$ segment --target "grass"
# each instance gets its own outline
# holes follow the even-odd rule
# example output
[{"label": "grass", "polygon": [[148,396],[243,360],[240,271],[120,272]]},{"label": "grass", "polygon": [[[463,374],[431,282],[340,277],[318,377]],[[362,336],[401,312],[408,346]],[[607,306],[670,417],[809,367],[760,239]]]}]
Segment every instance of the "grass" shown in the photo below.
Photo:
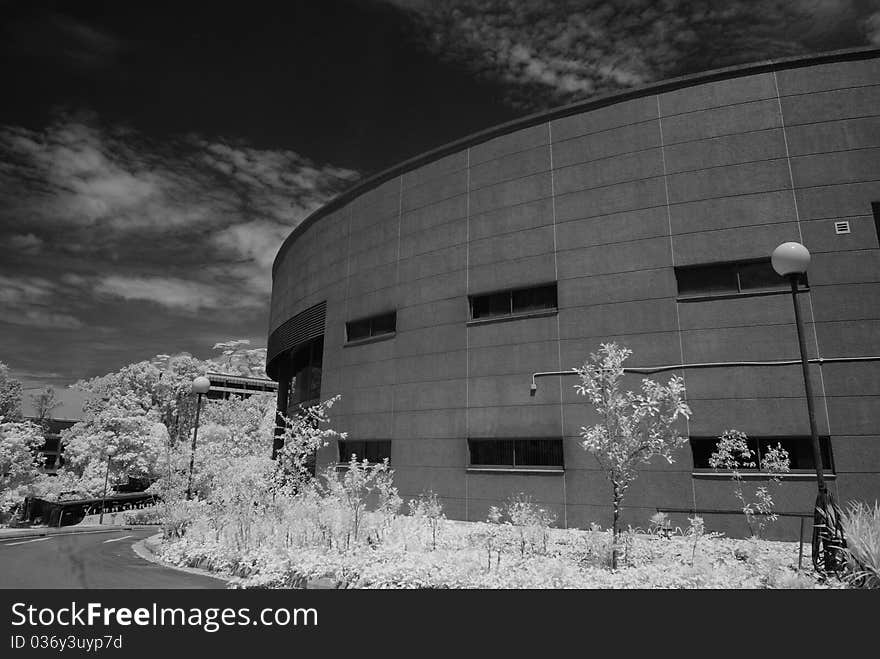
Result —
[{"label": "grass", "polygon": [[851,502],[841,519],[847,543],[846,558],[850,573],[848,579],[855,587],[880,588],[880,502],[875,502],[874,507],[860,502]]}]

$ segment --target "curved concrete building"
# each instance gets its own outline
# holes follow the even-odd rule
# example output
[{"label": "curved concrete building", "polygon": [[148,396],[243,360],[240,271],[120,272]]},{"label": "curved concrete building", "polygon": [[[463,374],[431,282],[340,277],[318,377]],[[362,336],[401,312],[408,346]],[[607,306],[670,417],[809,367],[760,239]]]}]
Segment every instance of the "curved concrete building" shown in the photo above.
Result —
[{"label": "curved concrete building", "polygon": [[[572,369],[604,342],[615,341],[633,350],[628,367],[725,362],[716,368],[682,370],[693,415],[683,430],[691,439],[673,465],[658,461],[644,467],[625,499],[624,523],[642,527],[658,509],[671,511],[680,525],[690,509],[702,510],[709,528],[739,535],[747,532],[728,478],[707,468],[714,438],[730,427],[747,432],[757,453],[781,441],[792,457],[792,471],[774,495],[780,512],[810,514],[816,486],[801,366],[742,366],[736,362],[800,359],[790,289],[769,267],[769,253],[783,241],[802,241],[814,255],[801,298],[810,356],[833,360],[811,367],[829,485],[840,501],[880,499],[880,361],[880,286],[880,49],[863,49],[719,70],[571,105],[485,131],[401,164],[358,185],[309,217],[284,241],[274,265],[267,373],[279,383],[280,409],[341,393],[342,401],[332,409],[333,427],[349,434],[346,442],[319,451],[319,467],[355,452],[374,461],[388,455],[404,499],[430,489],[442,496],[448,517],[483,521],[489,508],[522,491],[556,512],[560,525],[610,524],[610,486],[579,442],[579,428],[596,422],[573,377],[539,377],[536,395],[529,395],[532,373]],[[796,539],[800,520],[794,515],[776,523],[775,536]]]}]

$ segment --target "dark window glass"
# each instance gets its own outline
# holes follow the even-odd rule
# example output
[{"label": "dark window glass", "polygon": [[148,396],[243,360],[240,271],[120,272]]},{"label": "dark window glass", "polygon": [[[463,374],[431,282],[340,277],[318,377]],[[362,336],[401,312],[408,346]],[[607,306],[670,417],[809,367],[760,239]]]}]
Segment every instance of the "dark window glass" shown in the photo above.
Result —
[{"label": "dark window glass", "polygon": [[773,270],[772,266],[769,261],[762,261],[740,265],[738,270],[739,274],[740,288],[741,292],[764,290],[773,290],[786,289],[790,288],[790,284]]},{"label": "dark window glass", "polygon": [[729,293],[738,293],[736,271],[726,266],[699,266],[701,267],[677,268],[675,272],[678,285],[678,291],[680,295],[695,294]]},{"label": "dark window glass", "polygon": [[291,391],[289,401],[291,407],[320,398],[322,374],[323,335],[301,346],[294,351],[291,357]]},{"label": "dark window glass", "polygon": [[[742,471],[759,471],[760,460],[769,447],[775,447],[780,444],[788,452],[791,470],[806,470],[811,471],[815,469],[812,451],[811,438],[807,436],[799,437],[748,437],[747,446],[754,452],[750,460],[756,464],[755,469],[742,469]],[[709,462],[710,457],[716,449],[718,438],[693,437],[690,441],[695,469],[711,469]],[[820,449],[822,456],[823,468],[829,471],[833,470],[831,443],[829,437],[820,437]]]},{"label": "dark window glass", "polygon": [[562,439],[513,439],[491,440],[471,439],[469,443],[470,462],[471,466],[491,466],[512,468],[543,467],[563,467],[563,460]]},{"label": "dark window glass", "polygon": [[557,286],[554,284],[475,296],[471,297],[472,319],[506,316],[511,314],[557,308]]},{"label": "dark window glass", "polygon": [[510,302],[510,292],[492,294],[473,297],[473,318],[480,318],[496,316],[507,315],[511,313]]},{"label": "dark window glass", "polygon": [[339,463],[348,463],[353,453],[360,462],[366,460],[370,463],[379,463],[387,458],[390,463],[391,455],[391,440],[341,440],[338,442],[339,452]]},{"label": "dark window glass", "polygon": [[551,309],[557,307],[556,285],[513,291],[512,296],[512,301],[513,313],[527,312],[532,310]]},{"label": "dark window glass", "polygon": [[373,318],[371,322],[371,335],[375,336],[381,334],[392,333],[396,331],[396,312],[386,314]]},{"label": "dark window glass", "polygon": [[471,465],[497,466],[504,466],[513,467],[514,463],[514,454],[513,452],[514,444],[513,440],[470,440],[469,443]]},{"label": "dark window glass", "polygon": [[515,453],[514,457],[516,466],[563,466],[562,441],[560,440],[526,439],[524,440],[516,440],[514,445]]},{"label": "dark window glass", "polygon": [[[679,295],[691,296],[750,293],[788,290],[790,285],[774,271],[769,260],[762,260],[710,265],[682,267],[675,268],[675,272]],[[806,285],[805,278],[800,284]]]},{"label": "dark window glass", "polygon": [[392,312],[376,316],[346,323],[347,335],[347,339],[349,342],[384,334],[393,333],[396,331],[396,312]]},{"label": "dark window glass", "polygon": [[370,323],[369,319],[364,319],[366,320],[355,321],[347,323],[347,337],[348,341],[352,341],[370,337]]}]

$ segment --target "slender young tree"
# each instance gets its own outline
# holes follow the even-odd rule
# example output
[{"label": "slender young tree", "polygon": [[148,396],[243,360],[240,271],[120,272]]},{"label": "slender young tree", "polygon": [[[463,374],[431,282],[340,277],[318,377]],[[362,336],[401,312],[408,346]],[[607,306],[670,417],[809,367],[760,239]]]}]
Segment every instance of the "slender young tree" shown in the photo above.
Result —
[{"label": "slender young tree", "polygon": [[614,343],[601,344],[599,353],[593,353],[577,371],[581,382],[575,386],[577,393],[587,397],[600,418],[600,422],[590,427],[581,427],[582,448],[594,456],[612,487],[613,523],[612,570],[617,568],[618,545],[621,505],[628,488],[638,475],[638,467],[658,455],[672,464],[677,449],[688,440],[680,435],[675,427],[681,418],[689,418],[690,410],[685,401],[685,387],[682,377],[673,376],[665,386],[646,378],[642,380],[641,393],[623,390],[624,362],[633,352]]},{"label": "slender young tree", "polygon": [[54,388],[48,386],[36,394],[31,395],[31,401],[34,408],[36,418],[38,423],[45,428],[48,422],[52,417],[54,410],[60,406],[61,402],[57,400],[56,392]]}]

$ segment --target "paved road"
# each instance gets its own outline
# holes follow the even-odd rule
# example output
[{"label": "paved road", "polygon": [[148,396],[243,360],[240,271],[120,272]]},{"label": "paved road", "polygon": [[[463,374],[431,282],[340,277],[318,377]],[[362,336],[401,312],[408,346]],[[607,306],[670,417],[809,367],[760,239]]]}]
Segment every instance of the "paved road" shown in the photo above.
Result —
[{"label": "paved road", "polygon": [[163,567],[140,558],[132,549],[133,544],[157,532],[152,527],[106,533],[89,533],[28,538],[5,538],[0,541],[0,588],[103,588],[126,589],[151,588],[225,588],[225,583],[220,580]]}]

